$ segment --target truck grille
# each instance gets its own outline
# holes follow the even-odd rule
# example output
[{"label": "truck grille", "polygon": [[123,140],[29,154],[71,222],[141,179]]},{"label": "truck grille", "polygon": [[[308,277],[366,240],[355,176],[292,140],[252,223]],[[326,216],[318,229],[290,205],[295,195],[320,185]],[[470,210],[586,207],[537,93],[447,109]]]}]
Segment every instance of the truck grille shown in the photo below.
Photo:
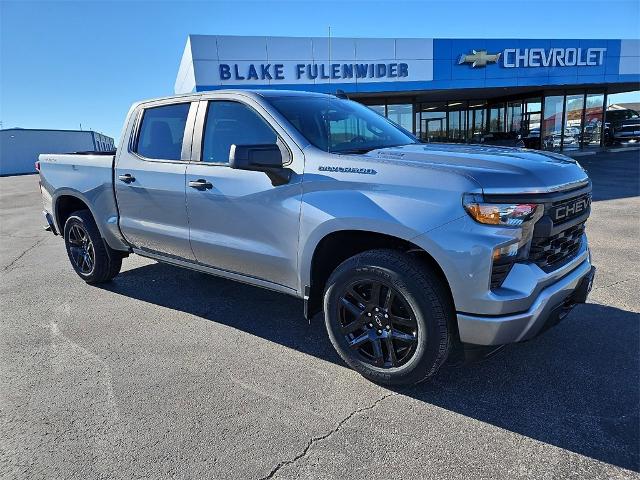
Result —
[{"label": "truck grille", "polygon": [[575,225],[552,236],[544,238],[533,238],[530,251],[530,260],[536,263],[539,267],[545,271],[551,271],[559,267],[569,259],[575,256],[580,247],[582,237],[585,230],[585,222]]},{"label": "truck grille", "polygon": [[548,214],[551,218],[554,225],[559,225],[568,222],[574,218],[585,214],[590,209],[591,201],[591,194],[589,191],[588,193],[568,199],[556,202],[554,202],[548,210]]},{"label": "truck grille", "polygon": [[494,258],[490,278],[490,285],[492,290],[500,288],[510,273],[515,263],[524,263],[535,264],[544,271],[548,273],[558,269],[575,258],[581,247],[581,243],[585,230],[585,225],[591,210],[591,185],[589,181],[585,181],[575,188],[540,194],[512,195],[500,194],[485,196],[485,201],[496,203],[536,203],[544,206],[543,215],[537,219],[532,233],[529,229],[525,237],[531,241],[520,246],[516,256],[502,258]]}]

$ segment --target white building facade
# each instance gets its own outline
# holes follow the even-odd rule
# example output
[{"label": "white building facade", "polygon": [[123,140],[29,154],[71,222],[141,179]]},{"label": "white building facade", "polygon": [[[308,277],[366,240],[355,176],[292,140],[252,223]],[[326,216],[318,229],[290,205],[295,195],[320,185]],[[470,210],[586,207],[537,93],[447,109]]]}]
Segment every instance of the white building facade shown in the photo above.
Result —
[{"label": "white building facade", "polygon": [[65,153],[81,151],[111,151],[115,150],[114,138],[93,131],[30,129],[12,128],[0,130],[0,175],[10,175],[35,173],[35,163],[41,153]]}]

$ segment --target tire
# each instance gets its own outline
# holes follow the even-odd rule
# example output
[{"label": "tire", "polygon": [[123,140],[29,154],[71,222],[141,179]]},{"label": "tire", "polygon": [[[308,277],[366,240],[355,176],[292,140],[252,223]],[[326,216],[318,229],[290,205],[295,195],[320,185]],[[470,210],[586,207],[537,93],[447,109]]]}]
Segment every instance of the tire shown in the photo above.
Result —
[{"label": "tire", "polygon": [[324,296],[325,323],[331,342],[342,359],[352,368],[371,381],[388,386],[410,385],[421,382],[434,375],[445,361],[451,348],[453,335],[450,327],[454,314],[454,309],[449,295],[440,278],[410,255],[398,251],[382,249],[367,251],[349,258],[336,268],[328,280]]},{"label": "tire", "polygon": [[94,284],[106,282],[114,278],[120,271],[123,257],[116,251],[112,249],[105,243],[89,210],[79,210],[71,214],[64,225],[64,238],[67,254],[73,268],[82,279],[89,284]]}]

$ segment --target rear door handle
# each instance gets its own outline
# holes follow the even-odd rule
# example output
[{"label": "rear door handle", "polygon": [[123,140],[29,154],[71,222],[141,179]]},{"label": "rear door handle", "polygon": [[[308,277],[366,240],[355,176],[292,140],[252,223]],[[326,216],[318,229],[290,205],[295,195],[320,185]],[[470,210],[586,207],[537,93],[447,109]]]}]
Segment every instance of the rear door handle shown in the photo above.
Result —
[{"label": "rear door handle", "polygon": [[135,177],[134,177],[130,174],[126,173],[128,174],[119,175],[119,180],[123,182],[128,184],[135,181]]},{"label": "rear door handle", "polygon": [[196,189],[201,190],[211,189],[213,186],[211,183],[203,179],[199,179],[194,181],[189,181],[189,186]]}]

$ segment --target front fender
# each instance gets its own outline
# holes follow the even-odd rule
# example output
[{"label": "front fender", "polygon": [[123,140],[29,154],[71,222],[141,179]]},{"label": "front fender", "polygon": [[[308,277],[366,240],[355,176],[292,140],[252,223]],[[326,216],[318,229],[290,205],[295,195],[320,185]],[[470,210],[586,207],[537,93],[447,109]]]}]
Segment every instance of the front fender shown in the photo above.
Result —
[{"label": "front fender", "polygon": [[318,225],[311,231],[307,232],[304,239],[301,238],[301,247],[299,251],[298,265],[300,266],[299,271],[299,291],[303,291],[305,286],[311,285],[311,267],[315,251],[322,240],[330,234],[342,231],[362,231],[387,235],[408,241],[412,238],[416,236],[415,232],[396,223],[376,221],[368,218],[335,218],[326,221]]}]

